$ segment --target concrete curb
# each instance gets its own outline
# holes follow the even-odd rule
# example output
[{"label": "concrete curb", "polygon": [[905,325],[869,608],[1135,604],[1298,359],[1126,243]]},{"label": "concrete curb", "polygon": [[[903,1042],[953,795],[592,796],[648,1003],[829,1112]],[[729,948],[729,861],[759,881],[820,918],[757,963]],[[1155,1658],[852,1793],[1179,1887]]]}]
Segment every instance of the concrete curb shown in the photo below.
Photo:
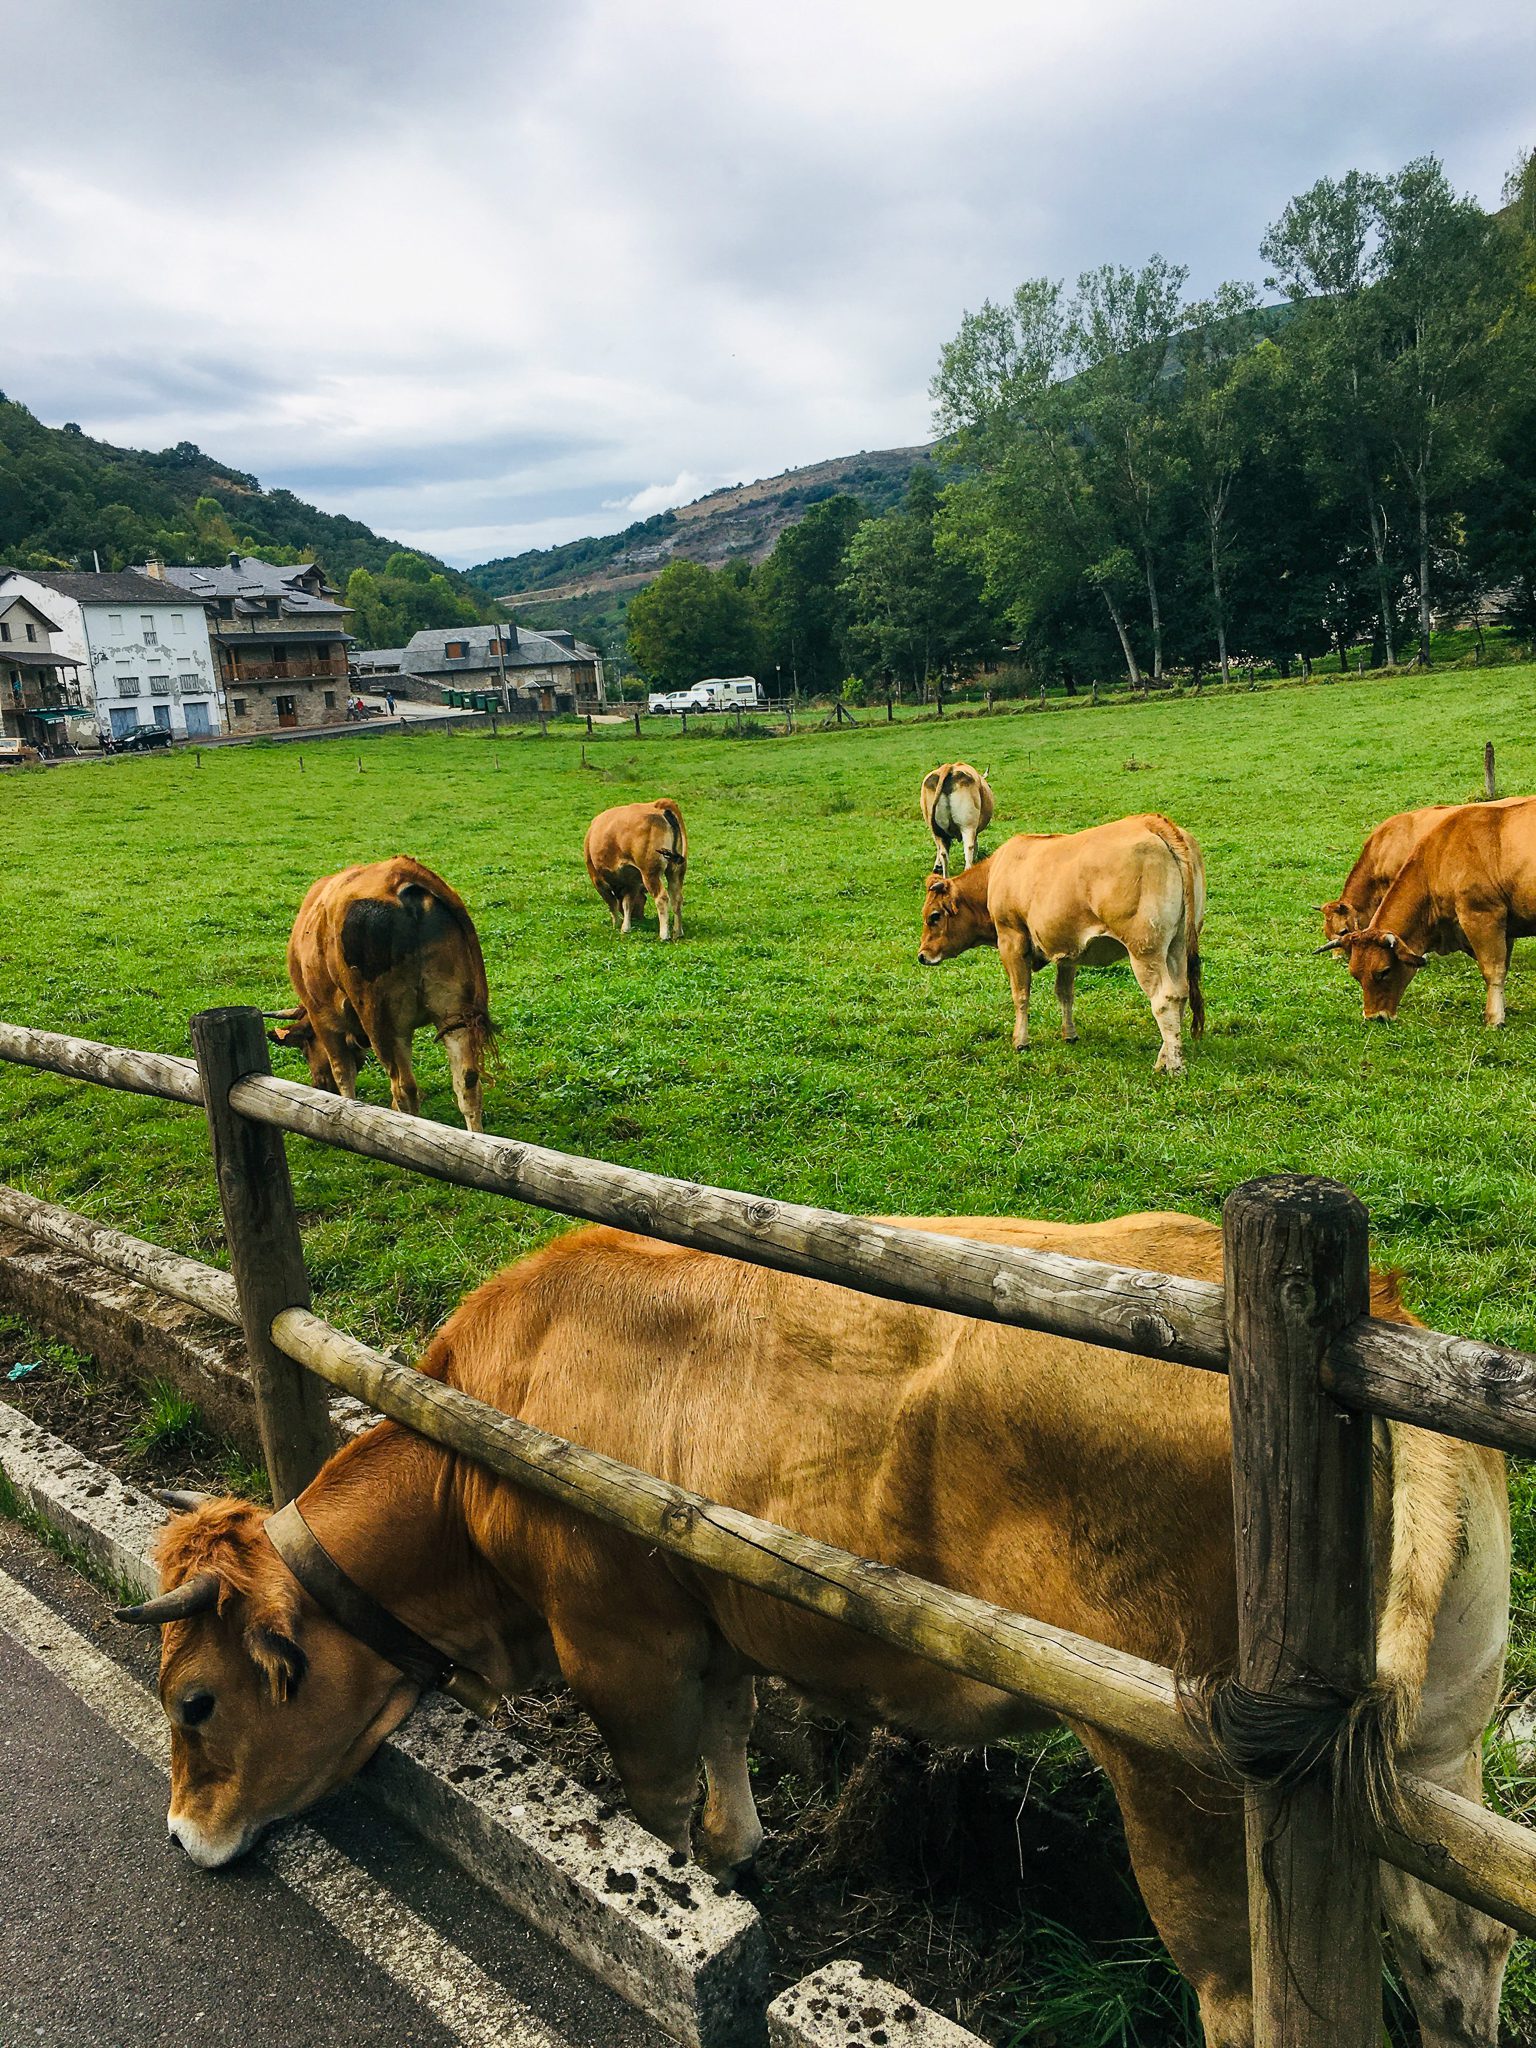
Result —
[{"label": "concrete curb", "polygon": [[[689,2048],[749,2048],[763,2040],[769,1942],[756,1909],[694,1865],[670,1859],[658,1840],[496,1730],[439,1695],[423,1702],[358,1781],[377,1801]],[[165,1515],[159,1505],[0,1401],[0,1469],[32,1510],[68,1537],[119,1581],[149,1589],[158,1581],[149,1556]]]},{"label": "concrete curb", "polygon": [[895,1986],[868,1973],[861,1964],[842,1960],[822,1968],[785,1991],[768,2007],[768,2048],[985,2048],[979,2037],[912,1999]]}]

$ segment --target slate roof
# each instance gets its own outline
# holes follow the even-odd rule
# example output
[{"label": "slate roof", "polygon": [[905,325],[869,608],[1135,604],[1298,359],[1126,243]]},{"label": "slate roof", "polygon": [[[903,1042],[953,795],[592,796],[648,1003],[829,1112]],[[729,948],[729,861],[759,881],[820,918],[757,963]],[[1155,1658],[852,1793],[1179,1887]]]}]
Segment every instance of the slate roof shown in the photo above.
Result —
[{"label": "slate roof", "polygon": [[[563,634],[559,639],[518,626],[476,625],[449,629],[425,629],[415,634],[404,651],[401,672],[413,674],[499,673],[503,661],[493,646],[498,633],[506,636],[505,664],[508,670],[595,664],[598,658],[596,650]],[[466,644],[467,652],[463,657],[449,657],[445,651],[449,642]]]},{"label": "slate roof", "polygon": [[119,604],[141,608],[147,605],[182,606],[187,602],[185,592],[133,570],[114,572],[80,572],[5,568],[0,570],[0,578],[12,576],[22,577],[82,604]]},{"label": "slate roof", "polygon": [[166,564],[164,575],[167,583],[205,603],[232,598],[237,616],[257,616],[265,612],[268,599],[278,598],[282,615],[340,620],[349,610],[331,594],[314,595],[300,586],[299,578],[316,572],[316,564],[276,565],[255,557],[240,557],[239,565],[177,567]]}]

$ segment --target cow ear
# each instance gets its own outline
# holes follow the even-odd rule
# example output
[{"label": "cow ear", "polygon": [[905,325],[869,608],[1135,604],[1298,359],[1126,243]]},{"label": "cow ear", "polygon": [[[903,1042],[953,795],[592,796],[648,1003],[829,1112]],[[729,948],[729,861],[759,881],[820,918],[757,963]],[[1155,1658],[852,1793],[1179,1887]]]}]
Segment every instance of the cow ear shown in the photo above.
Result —
[{"label": "cow ear", "polygon": [[244,1647],[265,1679],[274,1702],[281,1705],[292,1699],[307,1670],[307,1658],[297,1642],[281,1630],[262,1622],[253,1622],[244,1633]]}]

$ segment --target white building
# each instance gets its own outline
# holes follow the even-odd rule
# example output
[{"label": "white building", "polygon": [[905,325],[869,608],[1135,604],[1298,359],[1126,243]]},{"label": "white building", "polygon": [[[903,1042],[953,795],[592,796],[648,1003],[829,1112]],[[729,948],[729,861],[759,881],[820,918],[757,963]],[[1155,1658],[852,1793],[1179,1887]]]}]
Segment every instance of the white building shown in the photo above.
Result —
[{"label": "white building", "polygon": [[131,572],[72,572],[0,570],[0,592],[16,591],[44,609],[58,624],[53,643],[61,655],[79,661],[84,694],[93,700],[92,714],[102,735],[119,739],[139,725],[157,724],[179,739],[222,731],[226,723],[205,611],[197,598],[152,576]]}]

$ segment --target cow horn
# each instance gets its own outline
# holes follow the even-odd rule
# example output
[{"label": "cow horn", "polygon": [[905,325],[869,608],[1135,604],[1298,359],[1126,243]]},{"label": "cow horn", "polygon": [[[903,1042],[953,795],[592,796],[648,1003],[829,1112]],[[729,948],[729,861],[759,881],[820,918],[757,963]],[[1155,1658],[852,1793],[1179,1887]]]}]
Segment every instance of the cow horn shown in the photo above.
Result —
[{"label": "cow horn", "polygon": [[265,1019],[276,1021],[292,1021],[296,1020],[304,1015],[304,1005],[297,1005],[290,1009],[273,1012],[261,1012],[260,1015]]},{"label": "cow horn", "polygon": [[1320,954],[1347,948],[1356,935],[1350,932],[1331,939],[1312,949],[1314,956]]},{"label": "cow horn", "polygon": [[178,1512],[191,1512],[215,1497],[204,1491],[181,1489],[155,1489],[155,1497],[163,1504]]},{"label": "cow horn", "polygon": [[113,1609],[114,1619],[124,1623],[159,1625],[189,1618],[214,1606],[219,1598],[220,1582],[216,1573],[202,1570],[175,1588],[137,1605]]}]

